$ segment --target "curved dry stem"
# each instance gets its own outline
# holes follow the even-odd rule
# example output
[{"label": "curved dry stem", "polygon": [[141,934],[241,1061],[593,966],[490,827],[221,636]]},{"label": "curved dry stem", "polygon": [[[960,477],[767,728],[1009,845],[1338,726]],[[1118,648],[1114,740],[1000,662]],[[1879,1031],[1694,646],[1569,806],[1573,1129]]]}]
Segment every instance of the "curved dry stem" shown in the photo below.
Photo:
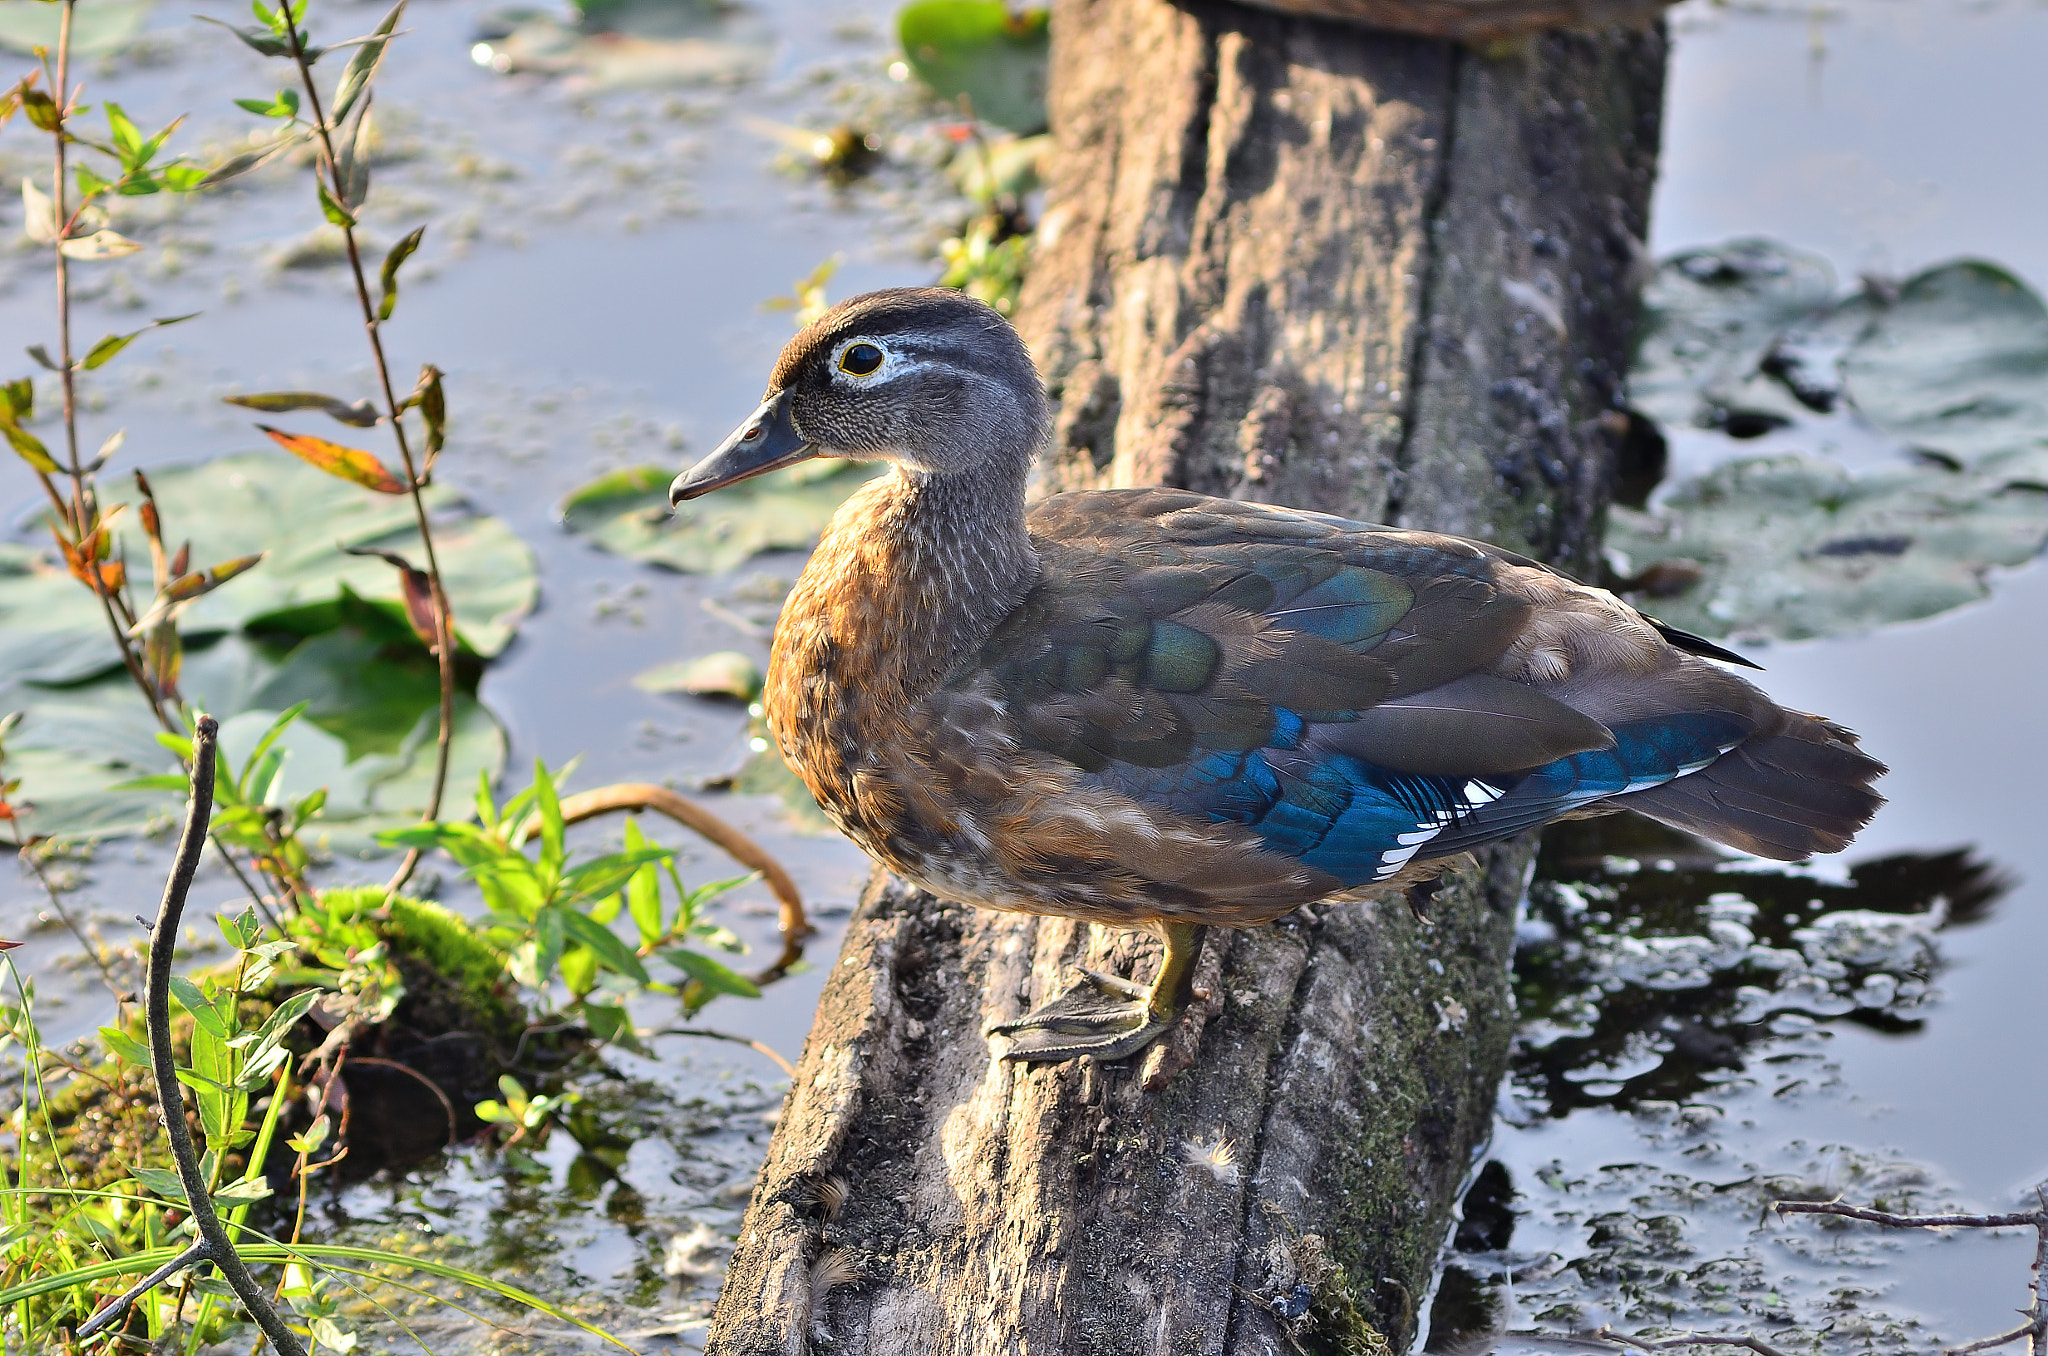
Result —
[{"label": "curved dry stem", "polygon": [[[207,836],[213,802],[218,722],[207,714],[195,720],[190,806],[172,870],[150,935],[146,1021],[160,1113],[199,1240],[177,1260],[187,1263],[206,1260],[214,1263],[281,1356],[306,1356],[305,1348],[286,1324],[241,1259],[210,1198],[208,1186],[188,1125],[171,1040],[169,998],[176,942],[186,901]],[[166,1265],[101,1312],[78,1331],[81,1338],[102,1330],[120,1319],[134,1299],[170,1276],[176,1268]]]},{"label": "curved dry stem", "polygon": [[[754,978],[758,984],[779,980],[802,955],[802,942],[816,930],[809,923],[797,885],[780,863],[753,839],[701,805],[665,787],[647,783],[618,783],[569,796],[560,801],[564,824],[578,823],[611,813],[656,810],[697,833],[743,865],[760,873],[777,899],[780,910],[778,926],[784,949],[775,962]],[[514,841],[522,841],[538,829],[539,818],[537,811],[519,829]]]}]

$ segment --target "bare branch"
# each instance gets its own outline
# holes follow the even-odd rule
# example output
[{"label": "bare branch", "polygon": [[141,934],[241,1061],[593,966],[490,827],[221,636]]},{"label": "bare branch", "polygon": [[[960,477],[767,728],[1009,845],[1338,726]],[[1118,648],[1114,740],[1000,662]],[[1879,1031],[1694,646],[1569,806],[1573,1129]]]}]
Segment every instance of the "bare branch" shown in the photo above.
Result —
[{"label": "bare branch", "polygon": [[2030,1320],[2005,1333],[1982,1339],[1960,1346],[1945,1349],[1944,1356],[1965,1356],[2005,1345],[2033,1333],[2035,1329],[2034,1321]]},{"label": "bare branch", "polygon": [[120,1320],[128,1311],[135,1301],[186,1267],[209,1258],[209,1248],[203,1240],[195,1243],[148,1275],[96,1312],[91,1319],[77,1329],[75,1337],[80,1340],[90,1338]]},{"label": "bare branch", "polygon": [[1782,1352],[1750,1334],[1719,1334],[1713,1335],[1691,1334],[1666,1339],[1642,1339],[1617,1332],[1610,1327],[1603,1327],[1594,1335],[1601,1339],[1646,1352],[1658,1352],[1689,1347],[1724,1346],[1745,1348],[1762,1356],[1787,1356]]},{"label": "bare branch", "polygon": [[2029,1321],[2003,1333],[1947,1349],[1943,1356],[1966,1356],[2006,1345],[2029,1336],[2034,1356],[2048,1354],[2048,1187],[2037,1187],[2038,1210],[1990,1214],[1903,1215],[1848,1205],[1838,1202],[1776,1201],[1771,1208],[1781,1214],[1815,1214],[1863,1220],[1891,1228],[1985,1228],[2032,1227],[2037,1233],[2037,1246],[2032,1287],[2035,1302],[2024,1313]]},{"label": "bare branch", "polygon": [[207,836],[213,802],[218,722],[208,714],[195,718],[190,807],[175,861],[150,937],[146,1019],[160,1111],[194,1223],[208,1259],[215,1264],[281,1356],[306,1356],[306,1348],[284,1321],[242,1261],[212,1203],[187,1122],[171,1040],[169,997],[176,942],[186,901]]},{"label": "bare branch", "polygon": [[2040,1228],[2048,1225],[2048,1210],[1995,1214],[1902,1215],[1843,1204],[1839,1202],[1775,1201],[1770,1208],[1781,1214],[1817,1214],[1859,1219],[1894,1228],[1937,1228],[1958,1227],[1979,1228],[2030,1227]]}]

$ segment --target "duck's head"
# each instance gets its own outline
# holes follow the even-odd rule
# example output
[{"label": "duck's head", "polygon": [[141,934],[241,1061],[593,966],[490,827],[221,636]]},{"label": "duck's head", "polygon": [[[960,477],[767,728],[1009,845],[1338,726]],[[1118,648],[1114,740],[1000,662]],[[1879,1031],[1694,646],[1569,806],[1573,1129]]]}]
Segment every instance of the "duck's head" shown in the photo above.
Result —
[{"label": "duck's head", "polygon": [[996,310],[953,289],[898,288],[858,295],[830,309],[791,340],[775,366],[766,397],[756,411],[713,452],[671,483],[670,502],[681,503],[738,481],[817,456],[891,461],[910,473],[930,476],[985,475],[1019,479],[1048,432],[1049,418],[1042,385],[1020,337]]}]

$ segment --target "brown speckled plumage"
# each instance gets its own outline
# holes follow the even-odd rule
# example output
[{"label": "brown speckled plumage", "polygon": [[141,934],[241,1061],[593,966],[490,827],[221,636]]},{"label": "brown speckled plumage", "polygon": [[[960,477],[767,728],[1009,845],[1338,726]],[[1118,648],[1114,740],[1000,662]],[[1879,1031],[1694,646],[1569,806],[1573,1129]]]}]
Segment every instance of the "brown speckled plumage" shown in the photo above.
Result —
[{"label": "brown speckled plumage", "polygon": [[764,703],[776,739],[823,809],[879,862],[946,899],[1127,925],[1258,924],[1318,898],[1433,876],[1441,858],[1567,815],[1629,807],[1761,855],[1789,858],[1842,848],[1881,802],[1868,785],[1884,769],[1836,725],[1784,709],[1713,660],[1733,656],[1652,623],[1611,595],[1484,544],[1164,489],[1068,494],[1025,509],[1026,472],[1048,426],[1044,398],[1021,343],[994,312],[953,292],[899,289],[843,303],[791,341],[755,420],[676,485],[681,498],[811,454],[883,457],[894,465],[839,510],[789,600],[777,629]]}]

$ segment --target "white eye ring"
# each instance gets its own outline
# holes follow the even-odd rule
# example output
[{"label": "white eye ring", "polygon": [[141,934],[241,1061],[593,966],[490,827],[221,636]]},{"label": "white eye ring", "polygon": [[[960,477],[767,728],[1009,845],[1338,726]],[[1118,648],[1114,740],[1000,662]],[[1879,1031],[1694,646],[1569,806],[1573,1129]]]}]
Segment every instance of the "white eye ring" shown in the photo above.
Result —
[{"label": "white eye ring", "polygon": [[833,357],[834,376],[843,376],[858,382],[866,382],[880,375],[892,366],[890,351],[872,340],[856,338],[845,343]]}]

